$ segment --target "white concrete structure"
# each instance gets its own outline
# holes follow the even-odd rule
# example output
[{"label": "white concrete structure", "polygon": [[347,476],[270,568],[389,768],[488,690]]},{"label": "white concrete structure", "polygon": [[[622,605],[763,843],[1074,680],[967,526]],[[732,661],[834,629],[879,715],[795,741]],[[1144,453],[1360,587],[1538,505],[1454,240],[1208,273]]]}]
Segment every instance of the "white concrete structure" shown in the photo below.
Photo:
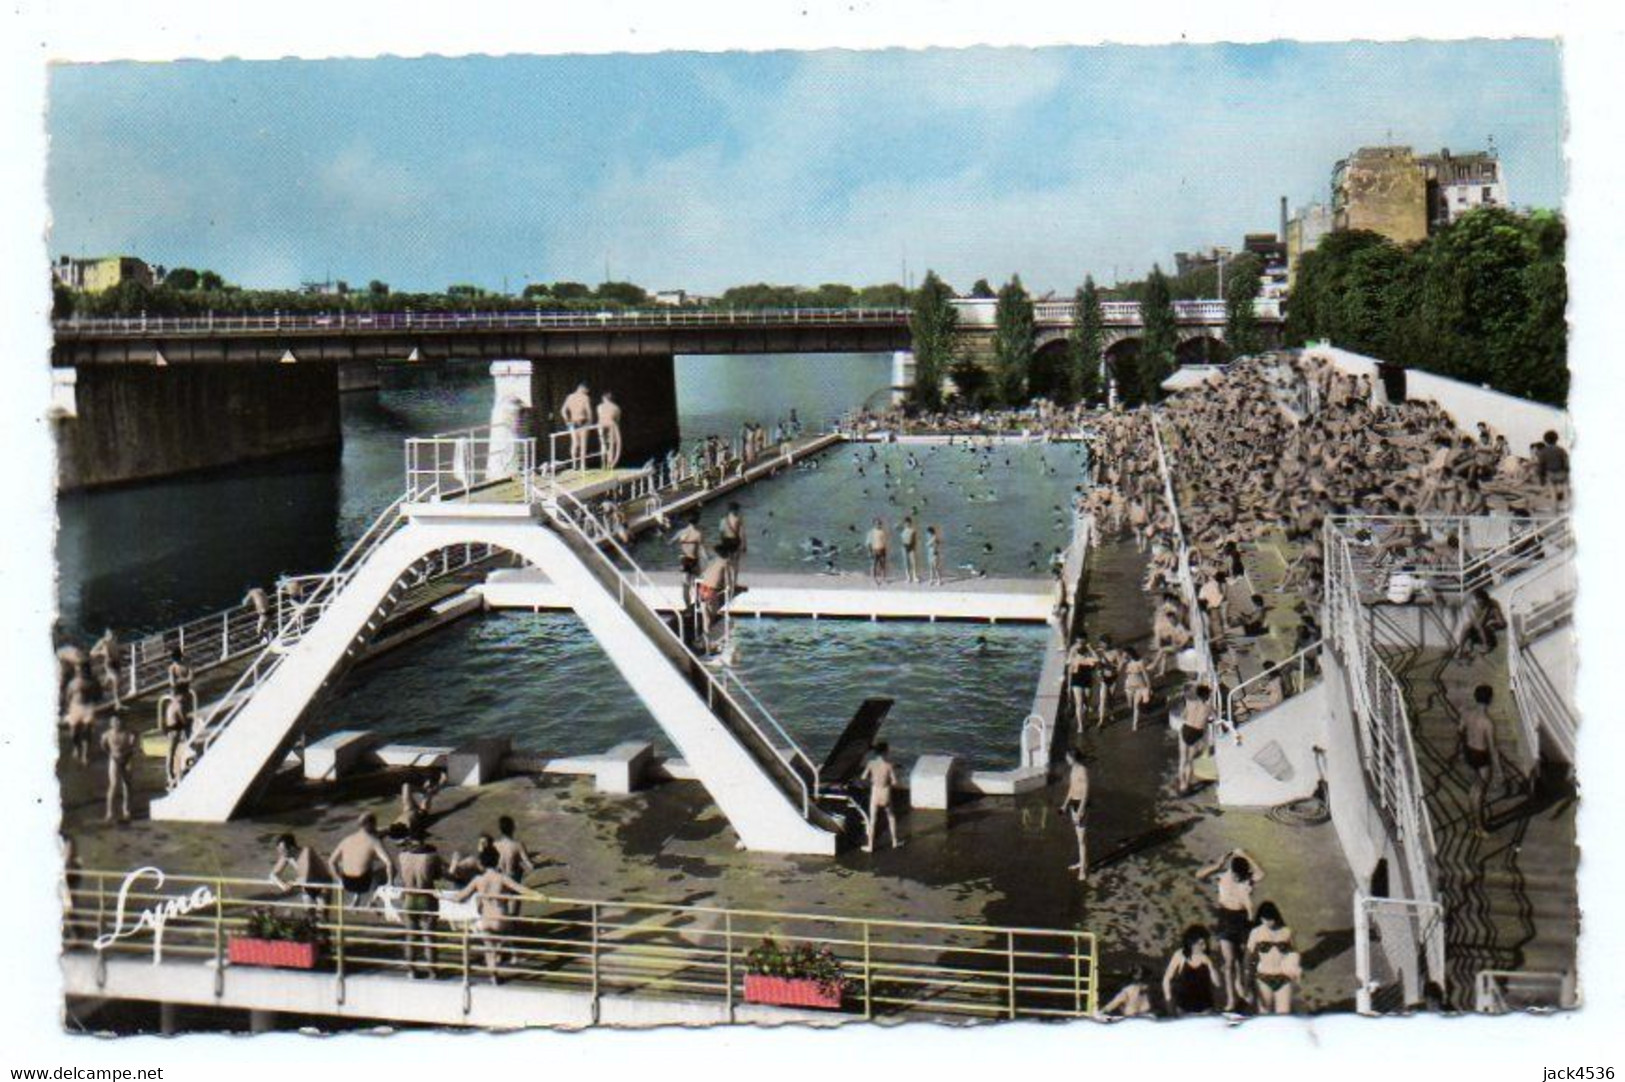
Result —
[{"label": "white concrete structure", "polygon": [[[279,657],[261,657],[262,677],[175,790],[151,805],[154,820],[221,821],[233,816],[269,776],[296,735],[302,713],[387,612],[401,580],[427,555],[452,545],[491,544],[515,554],[542,569],[570,601],[571,606],[701,780],[747,847],[782,852],[833,854],[836,835],[814,823],[813,793],[791,793],[782,749],[764,750],[762,734],[750,735],[716,714],[692,677],[634,615],[628,600],[617,596],[558,531],[538,523],[535,510],[525,504],[404,504],[401,524],[362,559],[313,625]],[[777,771],[762,755],[781,755]]]},{"label": "white concrete structure", "polygon": [[[942,620],[1043,623],[1050,618],[1057,600],[1053,580],[989,578],[955,580],[938,587],[896,581],[878,588],[864,575],[821,575],[746,572],[743,583],[749,588],[730,602],[729,611],[736,617],[785,617]],[[569,597],[538,568],[496,569],[478,589],[489,607],[541,611],[570,609]],[[681,601],[681,576],[676,572],[648,574],[649,583],[639,586],[639,596],[654,609],[671,612]]]}]

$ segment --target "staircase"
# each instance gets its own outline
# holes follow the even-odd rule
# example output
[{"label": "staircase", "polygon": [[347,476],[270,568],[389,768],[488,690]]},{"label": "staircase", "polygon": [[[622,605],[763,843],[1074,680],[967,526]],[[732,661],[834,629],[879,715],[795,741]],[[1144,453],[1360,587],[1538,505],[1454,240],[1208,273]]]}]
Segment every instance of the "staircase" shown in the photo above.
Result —
[{"label": "staircase", "polygon": [[[1545,768],[1522,780],[1510,753],[1518,744],[1517,704],[1509,693],[1505,648],[1470,662],[1450,661],[1444,650],[1429,648],[1389,653],[1389,663],[1401,680],[1410,709],[1419,764],[1437,844],[1436,863],[1440,896],[1445,908],[1450,997],[1454,1006],[1466,1008],[1483,972],[1567,975],[1572,986],[1578,930],[1574,787],[1561,772]],[[1507,789],[1490,794],[1488,834],[1477,832],[1470,773],[1457,752],[1460,709],[1478,684],[1488,684],[1497,691],[1491,712],[1496,724],[1496,745],[1506,759]]]},{"label": "staircase", "polygon": [[268,781],[298,734],[307,709],[357,655],[387,617],[423,559],[450,545],[487,544],[512,552],[544,571],[562,590],[628,683],[698,775],[748,847],[774,851],[833,854],[841,821],[818,803],[818,768],[734,675],[714,673],[638,594],[647,579],[587,509],[554,485],[546,512],[526,503],[431,502],[393,505],[330,575],[293,608],[277,639],[258,656],[229,693],[207,711],[192,740],[196,760],[174,791],[151,806],[154,819],[222,821],[237,813]]}]

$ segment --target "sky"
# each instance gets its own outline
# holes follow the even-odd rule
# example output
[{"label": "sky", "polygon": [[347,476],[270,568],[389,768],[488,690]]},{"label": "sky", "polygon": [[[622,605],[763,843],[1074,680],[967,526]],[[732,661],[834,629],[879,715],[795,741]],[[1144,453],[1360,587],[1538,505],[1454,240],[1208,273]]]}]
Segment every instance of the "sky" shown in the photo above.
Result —
[{"label": "sky", "polygon": [[458,282],[519,292],[528,282],[630,280],[651,288],[714,292],[744,282],[869,284],[936,271],[961,290],[1018,273],[1034,292],[1073,290],[1087,272],[1104,282],[1137,277],[1172,254],[1277,229],[1281,195],[1294,206],[1327,198],[1332,164],[1358,146],[1400,142],[1422,151],[1483,149],[1493,137],[1514,204],[1557,208],[1564,195],[1562,56],[1553,41],[1209,45],[450,58],[57,64],[50,75],[48,185],[53,255],[133,254],[167,266],[210,267],[245,287],[291,287],[306,279],[384,280],[399,290],[437,290]]}]

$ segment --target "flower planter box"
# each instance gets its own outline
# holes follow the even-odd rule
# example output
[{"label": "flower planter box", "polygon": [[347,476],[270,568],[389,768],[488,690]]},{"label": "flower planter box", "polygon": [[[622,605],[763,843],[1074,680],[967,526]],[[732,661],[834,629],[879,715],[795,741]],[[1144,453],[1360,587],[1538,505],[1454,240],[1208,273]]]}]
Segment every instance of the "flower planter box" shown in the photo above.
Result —
[{"label": "flower planter box", "polygon": [[308,970],[315,969],[319,948],[315,943],[284,940],[268,940],[245,937],[233,937],[228,940],[228,961],[235,965],[286,968]]},{"label": "flower planter box", "polygon": [[823,1009],[839,1009],[841,1005],[840,988],[826,986],[815,980],[777,977],[747,973],[744,984],[744,995],[746,1002],[768,1005]]}]

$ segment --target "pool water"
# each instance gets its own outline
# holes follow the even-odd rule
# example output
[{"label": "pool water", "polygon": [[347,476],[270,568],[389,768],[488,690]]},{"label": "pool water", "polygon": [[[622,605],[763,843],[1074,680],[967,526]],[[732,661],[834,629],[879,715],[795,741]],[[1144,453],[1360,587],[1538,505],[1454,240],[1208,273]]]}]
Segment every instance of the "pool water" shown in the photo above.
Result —
[{"label": "pool water", "polygon": [[[954,752],[978,767],[1005,768],[1016,764],[1020,729],[1031,702],[1048,634],[1045,627],[780,620],[738,621],[738,673],[810,755],[821,761],[865,696],[883,695],[897,701],[881,733],[904,759],[928,752]],[[507,735],[519,748],[545,755],[598,753],[623,740],[646,739],[670,753],[669,742],[583,624],[571,614],[495,613],[463,621],[362,666],[344,679],[335,695],[317,708],[316,732],[356,728],[377,731],[393,742],[450,745],[478,736]]]}]

